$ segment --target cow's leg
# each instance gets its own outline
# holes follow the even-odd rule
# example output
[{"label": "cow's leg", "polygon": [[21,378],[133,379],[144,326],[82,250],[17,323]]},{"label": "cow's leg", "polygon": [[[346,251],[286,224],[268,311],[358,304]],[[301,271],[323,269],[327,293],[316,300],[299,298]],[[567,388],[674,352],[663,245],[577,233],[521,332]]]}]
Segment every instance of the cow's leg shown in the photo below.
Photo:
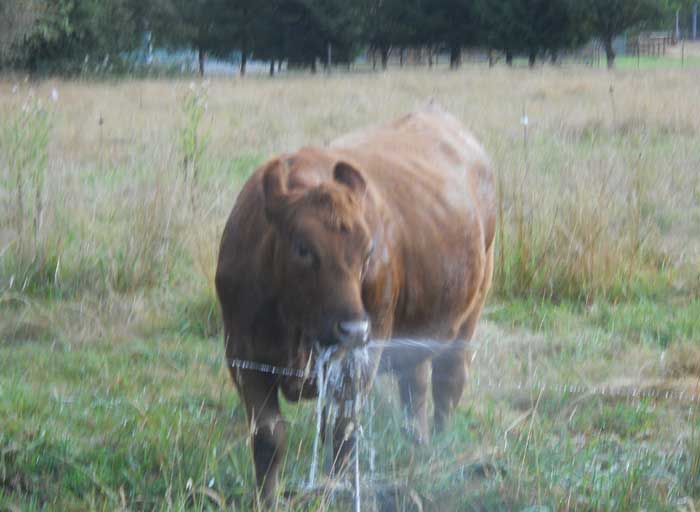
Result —
[{"label": "cow's leg", "polygon": [[245,405],[250,431],[257,486],[263,501],[268,503],[272,501],[277,486],[279,466],[284,455],[285,439],[285,426],[280,412],[277,386],[272,376],[251,370],[232,369],[232,375]]},{"label": "cow's leg", "polygon": [[410,428],[416,442],[420,444],[427,442],[428,438],[427,405],[427,392],[430,363],[430,359],[426,359],[414,365],[399,368],[397,372],[399,389],[401,401],[404,408],[411,423]]},{"label": "cow's leg", "polygon": [[434,415],[435,429],[436,433],[443,431],[448,419],[461,398],[466,380],[467,368],[468,350],[462,340],[457,340],[444,352],[432,360],[432,390],[434,405]]},{"label": "cow's leg", "polygon": [[493,271],[493,244],[487,252],[484,276],[471,310],[466,320],[459,330],[457,338],[447,350],[433,359],[432,390],[434,405],[434,419],[436,432],[440,432],[444,429],[448,419],[461,398],[466,380],[467,370],[470,360],[470,351],[467,344],[472,338],[484,304],[491,283]]}]

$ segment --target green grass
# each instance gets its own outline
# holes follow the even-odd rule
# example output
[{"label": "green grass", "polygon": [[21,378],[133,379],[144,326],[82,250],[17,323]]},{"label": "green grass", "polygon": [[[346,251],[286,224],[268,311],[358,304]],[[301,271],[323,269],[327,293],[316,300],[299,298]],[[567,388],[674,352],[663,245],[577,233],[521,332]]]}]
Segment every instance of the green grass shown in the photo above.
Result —
[{"label": "green grass", "polygon": [[597,328],[606,334],[620,337],[632,343],[641,343],[658,348],[666,348],[672,343],[700,340],[700,302],[697,298],[667,296],[656,300],[645,298],[614,304],[603,301],[587,305],[569,301],[554,303],[548,301],[536,302],[529,300],[511,300],[496,307],[491,315],[494,320],[512,327],[543,331],[551,335],[564,335],[568,332],[589,328]]},{"label": "green grass", "polygon": [[694,56],[686,56],[683,62],[680,58],[664,56],[655,57],[653,56],[645,56],[638,58],[635,56],[623,56],[616,58],[616,67],[621,70],[644,69],[642,70],[657,69],[669,69],[685,67],[688,68],[695,68],[700,67],[700,57]]},{"label": "green grass", "polygon": [[[206,486],[214,478],[215,490],[225,489],[230,499],[250,487],[248,456],[241,411],[227,384],[217,351],[210,341],[181,339],[140,341],[78,349],[66,344],[47,345],[40,350],[33,344],[3,349],[2,399],[0,406],[3,422],[0,472],[5,490],[17,495],[25,494],[42,505],[57,509],[81,509],[86,506],[118,508],[122,493],[131,505],[149,509],[159,508],[170,500],[184,505],[187,499],[187,480],[193,479],[194,490]],[[163,391],[178,388],[177,394]]]},{"label": "green grass", "polygon": [[[255,499],[244,414],[222,363],[222,340],[187,335],[185,330],[173,335],[75,345],[69,340],[0,344],[0,419],[0,503],[32,510],[110,510],[118,508],[210,510],[222,502],[247,509]],[[388,377],[380,377],[372,396],[375,415],[364,426],[363,472],[368,471],[370,438],[376,451],[377,476],[381,481],[398,482],[413,490],[430,510],[506,509],[531,507],[623,510],[642,502],[652,509],[671,509],[682,497],[700,498],[694,475],[698,475],[696,413],[675,402],[606,398],[535,388],[525,390],[480,388],[474,381],[449,430],[426,447],[415,447],[405,435],[395,385]],[[611,369],[611,363],[598,360],[610,348],[594,343],[596,328],[623,339],[618,349],[634,347],[639,342],[635,329],[617,329],[575,306],[523,303],[506,305],[488,314],[484,335],[508,346],[510,337],[533,331],[553,339],[575,326],[585,339],[560,342],[563,349],[537,355],[538,372],[565,364]],[[308,474],[313,440],[314,404],[284,406],[290,432],[282,485],[298,490]],[[328,504],[297,499],[277,504],[282,510],[314,509]],[[666,319],[671,330],[687,330],[683,314]],[[520,357],[515,352],[499,365],[506,371]],[[679,432],[690,433],[680,446],[673,444]],[[590,343],[587,349],[577,355],[568,348]],[[330,508],[344,507],[342,499]],[[410,499],[400,496],[408,508]]]}]

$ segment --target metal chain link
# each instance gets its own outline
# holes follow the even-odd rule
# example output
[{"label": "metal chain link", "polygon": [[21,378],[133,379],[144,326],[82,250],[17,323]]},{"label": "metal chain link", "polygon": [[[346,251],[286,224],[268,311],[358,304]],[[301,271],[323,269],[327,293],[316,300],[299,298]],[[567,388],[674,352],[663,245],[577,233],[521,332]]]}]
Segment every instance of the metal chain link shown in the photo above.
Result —
[{"label": "metal chain link", "polygon": [[272,365],[253,361],[237,359],[230,359],[228,360],[230,367],[256,371],[289,377],[302,378],[302,379],[307,378],[314,372],[308,372],[303,369],[282,367]]}]

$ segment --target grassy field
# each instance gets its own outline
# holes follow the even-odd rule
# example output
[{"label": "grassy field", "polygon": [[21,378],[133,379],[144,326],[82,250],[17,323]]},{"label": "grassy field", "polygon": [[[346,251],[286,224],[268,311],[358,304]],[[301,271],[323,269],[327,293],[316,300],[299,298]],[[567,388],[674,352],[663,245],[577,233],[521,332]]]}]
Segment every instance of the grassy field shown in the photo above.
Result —
[{"label": "grassy field", "polygon": [[618,69],[625,70],[640,69],[644,70],[653,69],[660,69],[664,70],[684,68],[696,68],[700,66],[700,57],[696,55],[688,55],[683,58],[672,56],[646,56],[638,58],[633,56],[629,56],[621,57],[615,61]]},{"label": "grassy field", "polygon": [[[700,99],[698,69],[607,72],[573,67],[533,70],[468,67],[459,72],[412,70],[373,74],[181,81],[47,82],[0,82],[0,510],[58,510],[249,509],[254,500],[252,467],[244,416],[224,367],[220,324],[212,283],[218,239],[238,189],[255,166],[274,153],[307,144],[321,144],[346,131],[396,117],[434,98],[476,132],[493,158],[498,175],[500,212],[494,287],[475,340],[469,387],[450,430],[422,448],[405,439],[395,384],[384,376],[376,383],[371,400],[375,414],[364,425],[362,464],[367,475],[373,445],[376,481],[399,483],[405,492],[394,497],[400,510],[461,510],[695,510],[700,503]],[[286,489],[300,489],[308,475],[313,439],[314,405],[285,406],[291,432],[283,479]],[[278,501],[278,510],[345,510],[349,504],[300,494]]]}]

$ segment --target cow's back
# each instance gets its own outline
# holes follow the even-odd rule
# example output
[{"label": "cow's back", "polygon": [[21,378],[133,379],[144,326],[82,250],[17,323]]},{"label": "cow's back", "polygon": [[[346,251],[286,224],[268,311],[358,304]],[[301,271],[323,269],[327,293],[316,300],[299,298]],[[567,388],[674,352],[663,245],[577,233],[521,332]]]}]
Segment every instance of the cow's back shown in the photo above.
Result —
[{"label": "cow's back", "polygon": [[450,338],[456,335],[455,330],[463,321],[484,277],[485,258],[495,235],[496,201],[495,184],[489,161],[483,149],[466,129],[453,116],[432,105],[384,126],[344,136],[334,141],[330,146],[336,153],[357,163],[380,198],[389,219],[387,237],[389,257],[394,259],[402,282],[396,310],[395,335],[426,336]]},{"label": "cow's back", "polygon": [[[323,165],[308,173],[316,179],[331,179],[332,161],[346,159],[359,167],[380,204],[386,224],[381,227],[385,244],[379,257],[394,268],[398,283],[394,283],[398,296],[394,298],[393,335],[444,337],[452,338],[455,325],[461,322],[481,283],[486,252],[493,242],[495,227],[495,186],[488,159],[483,149],[455,118],[438,107],[429,107],[382,126],[349,134],[333,141],[328,148],[305,148],[283,159],[323,161]],[[217,275],[217,286],[229,332],[238,334],[232,339],[243,351],[252,340],[247,328],[275,291],[270,282],[273,229],[264,216],[261,182],[265,166],[254,173],[241,191],[226,226],[221,246]],[[267,350],[258,345],[255,350]]]}]

